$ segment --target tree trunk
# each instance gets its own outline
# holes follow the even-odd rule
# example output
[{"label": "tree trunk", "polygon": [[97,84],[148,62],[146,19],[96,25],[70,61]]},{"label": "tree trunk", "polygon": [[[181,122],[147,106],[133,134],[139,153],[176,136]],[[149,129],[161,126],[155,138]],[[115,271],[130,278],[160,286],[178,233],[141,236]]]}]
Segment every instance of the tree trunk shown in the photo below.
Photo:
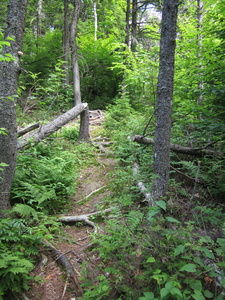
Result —
[{"label": "tree trunk", "polygon": [[[204,99],[203,92],[204,94],[204,89],[203,70],[203,59],[202,54],[203,38],[202,34],[203,20],[203,7],[204,5],[202,1],[201,0],[197,0],[197,34],[198,52],[197,54],[199,62],[199,68],[200,72],[199,77],[200,79],[198,83],[199,95],[198,100],[198,104],[201,105],[203,104]],[[200,118],[201,120],[201,116],[200,114]]]},{"label": "tree trunk", "polygon": [[43,15],[42,17],[42,12],[43,0],[38,0],[37,13],[37,37],[41,36],[42,19]]},{"label": "tree trunk", "polygon": [[47,137],[48,136],[55,132],[59,129],[64,125],[75,118],[83,111],[88,107],[87,103],[82,103],[74,107],[62,115],[58,117],[49,123],[40,127],[39,129],[31,133],[27,136],[20,139],[19,138],[18,145],[18,149],[22,149],[26,146],[28,146],[32,143],[37,143],[41,141]]},{"label": "tree trunk", "polygon": [[126,31],[125,42],[125,43],[129,48],[130,44],[130,0],[127,0],[126,11],[126,28],[125,33]]},{"label": "tree trunk", "polygon": [[158,79],[157,96],[156,121],[156,126],[154,148],[154,173],[156,177],[153,183],[153,197],[154,201],[162,197],[167,193],[168,187],[170,163],[170,140],[171,124],[172,106],[173,90],[174,68],[174,61],[176,41],[176,30],[178,6],[178,0],[164,0],[164,4],[162,14],[161,39],[160,40],[160,62]]},{"label": "tree trunk", "polygon": [[64,65],[65,75],[65,84],[68,85],[69,85],[69,5],[68,0],[64,0],[64,24],[63,41],[64,61],[65,61]]},{"label": "tree trunk", "polygon": [[136,50],[137,42],[137,0],[133,0],[132,3],[132,26],[131,30],[132,28],[131,37],[131,50],[134,51]]},{"label": "tree trunk", "polygon": [[97,41],[97,37],[98,25],[98,21],[97,10],[96,5],[97,7],[97,3],[95,0],[93,4],[94,20],[94,41]]},{"label": "tree trunk", "polygon": [[81,141],[89,142],[90,141],[89,128],[89,108],[87,105],[86,109],[83,110],[80,116],[80,129],[79,136],[78,140]]},{"label": "tree trunk", "polygon": [[21,53],[23,36],[27,4],[28,0],[23,0],[19,1],[13,0],[8,0],[8,11],[6,23],[5,38],[6,39],[10,37],[14,39],[10,46],[4,47],[3,54],[7,53],[12,55],[14,59],[10,62],[4,61],[0,63],[0,128],[5,128],[7,131],[7,135],[0,135],[0,163],[4,163],[8,165],[3,171],[0,171],[0,217],[4,217],[4,212],[1,211],[10,208],[9,198],[12,182],[14,175],[16,162],[17,148],[16,114],[16,100],[20,67],[19,53]]},{"label": "tree trunk", "polygon": [[73,15],[71,24],[70,29],[70,39],[71,55],[72,65],[73,81],[74,97],[74,101],[75,105],[77,105],[81,103],[81,98],[80,83],[80,79],[78,61],[77,48],[76,41],[76,37],[78,20],[80,12],[80,10],[81,0],[78,0],[73,3],[74,7]]}]

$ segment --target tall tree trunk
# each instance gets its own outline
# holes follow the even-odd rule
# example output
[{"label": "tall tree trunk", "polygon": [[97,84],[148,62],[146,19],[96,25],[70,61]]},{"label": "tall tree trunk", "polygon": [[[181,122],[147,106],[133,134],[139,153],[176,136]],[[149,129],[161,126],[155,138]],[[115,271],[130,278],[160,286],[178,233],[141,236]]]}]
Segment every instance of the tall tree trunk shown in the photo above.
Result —
[{"label": "tall tree trunk", "polygon": [[97,41],[97,37],[98,25],[97,8],[97,1],[94,1],[93,5],[94,19],[94,41]]},{"label": "tall tree trunk", "polygon": [[71,57],[72,63],[73,81],[74,99],[75,105],[77,105],[82,102],[81,101],[80,81],[80,74],[79,74],[78,57],[77,52],[76,37],[78,20],[80,12],[81,0],[78,0],[73,2],[74,8],[72,20],[70,28],[70,37]]},{"label": "tall tree trunk", "polygon": [[161,197],[165,196],[168,190],[169,173],[170,165],[170,140],[171,124],[172,106],[173,90],[174,68],[174,61],[176,41],[176,30],[178,6],[178,0],[164,0],[164,4],[162,14],[161,39],[160,42],[160,62],[158,79],[157,96],[156,121],[156,126],[154,148],[154,173],[156,177],[153,184],[153,198],[154,202]]},{"label": "tall tree trunk", "polygon": [[43,0],[38,0],[37,15],[37,36],[39,37],[41,35],[42,19],[43,15],[42,17],[42,12]]},{"label": "tall tree trunk", "polygon": [[126,11],[126,28],[125,33],[126,31],[125,42],[125,43],[129,48],[130,44],[130,0],[127,0]]},{"label": "tall tree trunk", "polygon": [[69,85],[69,4],[68,0],[64,0],[64,24],[63,41],[64,61],[65,79],[65,84],[68,85]]},{"label": "tall tree trunk", "polygon": [[[202,34],[203,12],[203,3],[201,0],[197,0],[197,36],[198,50],[197,54],[199,62],[199,77],[200,79],[198,83],[199,95],[198,100],[198,104],[201,105],[202,105],[204,100],[203,93],[204,89],[203,72],[203,68],[202,59],[203,61],[202,54],[202,46],[203,38]],[[201,119],[201,116],[200,117]]]},{"label": "tall tree trunk", "polygon": [[131,30],[132,28],[131,37],[131,50],[134,51],[136,50],[137,42],[137,0],[133,0],[132,3],[132,26]]},{"label": "tall tree trunk", "polygon": [[21,52],[24,28],[27,4],[28,0],[23,0],[19,1],[15,0],[8,0],[8,11],[6,23],[5,38],[6,40],[9,36],[14,39],[9,46],[3,48],[3,53],[8,53],[13,56],[14,60],[7,62],[1,62],[0,67],[0,128],[5,128],[7,131],[7,135],[0,135],[0,163],[4,163],[8,165],[0,172],[0,217],[4,217],[4,213],[2,210],[10,209],[9,197],[15,170],[17,151],[17,141],[16,118],[16,100],[18,84],[18,80],[20,71],[20,64],[19,55]]}]

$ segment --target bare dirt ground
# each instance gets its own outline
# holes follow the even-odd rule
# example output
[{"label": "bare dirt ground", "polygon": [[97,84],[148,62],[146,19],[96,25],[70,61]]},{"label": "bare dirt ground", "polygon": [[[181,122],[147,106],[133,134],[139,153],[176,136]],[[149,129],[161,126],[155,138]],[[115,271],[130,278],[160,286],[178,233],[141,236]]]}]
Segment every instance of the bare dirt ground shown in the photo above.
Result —
[{"label": "bare dirt ground", "polygon": [[[55,240],[54,247],[64,254],[71,264],[76,274],[75,278],[76,284],[69,278],[67,278],[67,273],[57,262],[51,252],[43,246],[42,255],[42,262],[46,262],[41,267],[37,267],[31,275],[39,276],[40,280],[39,284],[35,282],[31,282],[30,289],[23,298],[26,300],[75,300],[82,299],[82,288],[80,285],[81,281],[80,276],[82,269],[81,263],[91,261],[97,264],[98,258],[88,253],[87,249],[91,242],[90,234],[93,232],[93,228],[83,223],[77,222],[72,225],[64,225],[61,234]],[[79,183],[76,194],[72,197],[69,211],[64,215],[71,216],[77,216],[92,213],[101,210],[104,204],[104,200],[110,193],[107,187],[107,173],[114,168],[116,164],[115,160],[106,153],[96,153],[98,164],[90,166],[82,171],[79,178]],[[97,127],[101,125],[102,120],[97,120],[100,122],[90,122],[91,132],[98,131]],[[104,218],[99,222],[94,221],[100,230],[104,227]],[[97,275],[94,269],[92,273],[93,278]],[[85,270],[81,273],[84,274]]]}]

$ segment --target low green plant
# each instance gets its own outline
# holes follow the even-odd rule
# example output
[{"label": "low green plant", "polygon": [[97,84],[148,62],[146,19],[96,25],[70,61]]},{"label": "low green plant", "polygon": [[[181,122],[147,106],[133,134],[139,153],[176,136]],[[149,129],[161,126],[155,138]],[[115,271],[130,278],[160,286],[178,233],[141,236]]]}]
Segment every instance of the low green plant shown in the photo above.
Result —
[{"label": "low green plant", "polygon": [[62,132],[63,137],[65,140],[69,140],[67,141],[73,142],[77,141],[77,140],[79,136],[79,129],[76,125],[76,127],[72,127],[64,128]]},{"label": "low green plant", "polygon": [[8,290],[15,292],[21,292],[28,289],[28,282],[31,278],[29,274],[32,269],[33,269],[34,265],[35,258],[38,254],[38,247],[40,243],[42,235],[40,230],[36,231],[30,227],[26,225],[25,221],[21,219],[2,219],[0,222],[0,290],[0,295],[4,295]]},{"label": "low green plant", "polygon": [[11,199],[13,203],[22,203],[31,205],[34,209],[48,213],[56,212],[65,209],[68,197],[75,192],[75,180],[77,176],[76,167],[74,161],[75,155],[70,153],[67,151],[59,151],[53,148],[49,145],[40,145],[37,146],[23,152],[23,154],[18,157],[17,167],[12,189]]}]

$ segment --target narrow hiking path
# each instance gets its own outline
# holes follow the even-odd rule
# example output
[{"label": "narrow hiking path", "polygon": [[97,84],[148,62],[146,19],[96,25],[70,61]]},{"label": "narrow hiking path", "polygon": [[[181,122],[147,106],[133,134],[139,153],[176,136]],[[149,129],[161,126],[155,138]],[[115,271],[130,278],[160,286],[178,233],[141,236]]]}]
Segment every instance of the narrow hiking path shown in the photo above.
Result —
[{"label": "narrow hiking path", "polygon": [[[98,264],[98,257],[92,256],[90,258],[87,249],[91,242],[91,233],[93,233],[93,228],[82,222],[77,222],[69,225],[64,224],[58,236],[55,236],[54,247],[62,253],[70,262],[76,274],[75,278],[76,284],[67,278],[66,271],[56,262],[52,253],[43,246],[41,253],[42,259],[40,265],[36,267],[32,274],[34,276],[38,276],[42,279],[39,284],[32,282],[30,290],[26,294],[29,300],[67,300],[82,299],[82,289],[80,285],[79,279],[82,267],[81,263],[84,262],[88,265],[91,259],[91,264]],[[97,211],[107,209],[104,205],[104,201],[111,193],[108,189],[108,173],[117,166],[115,161],[107,148],[107,153],[96,151],[95,155],[97,163],[92,165],[81,171],[78,181],[77,192],[70,200],[70,209],[63,215],[68,216],[78,216],[93,213]],[[90,119],[90,130],[91,140],[102,140],[104,137],[98,132],[102,132],[101,128],[103,120],[102,114],[97,118]],[[96,224],[99,230],[103,230],[104,226],[104,218],[101,218]],[[93,278],[97,276],[96,271],[90,265],[88,268]]]}]

